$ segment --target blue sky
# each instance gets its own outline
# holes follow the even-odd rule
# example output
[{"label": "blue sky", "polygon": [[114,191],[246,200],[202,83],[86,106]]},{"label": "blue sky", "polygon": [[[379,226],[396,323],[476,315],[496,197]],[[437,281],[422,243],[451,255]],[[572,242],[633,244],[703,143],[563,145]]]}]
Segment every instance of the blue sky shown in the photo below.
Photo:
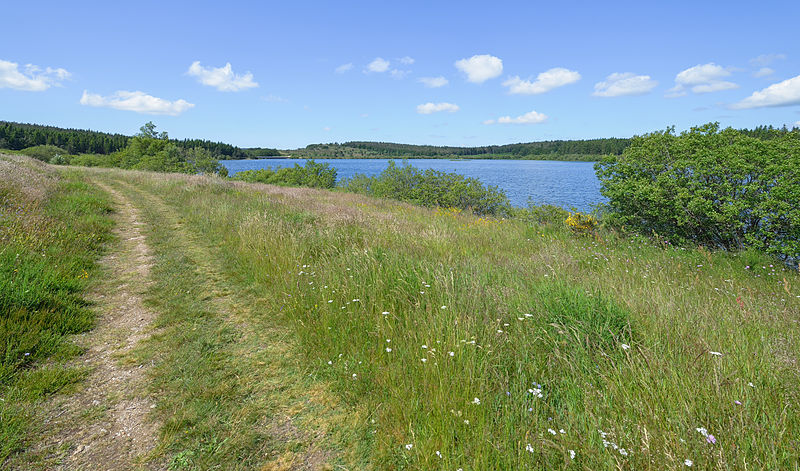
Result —
[{"label": "blue sky", "polygon": [[675,125],[679,130],[711,121],[736,127],[800,125],[800,41],[797,34],[800,2],[487,2],[147,2],[26,2],[5,3],[0,38],[0,119],[131,134],[150,119],[176,138],[195,137],[229,142],[236,145],[293,148],[319,142],[366,140],[441,145],[481,145],[542,140],[631,136]]}]

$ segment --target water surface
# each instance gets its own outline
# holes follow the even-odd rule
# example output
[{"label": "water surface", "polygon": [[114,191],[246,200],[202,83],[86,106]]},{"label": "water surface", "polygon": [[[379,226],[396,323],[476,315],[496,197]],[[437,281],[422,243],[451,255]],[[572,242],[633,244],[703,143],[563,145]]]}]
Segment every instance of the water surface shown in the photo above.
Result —
[{"label": "water surface", "polygon": [[[595,175],[592,162],[571,162],[528,160],[477,160],[415,159],[408,159],[409,164],[420,169],[431,169],[447,172],[452,172],[478,179],[485,184],[496,186],[505,191],[513,206],[526,207],[529,200],[536,204],[553,204],[567,209],[574,208],[583,211],[590,211],[594,205],[606,201],[599,193],[600,184]],[[388,166],[389,159],[316,159],[314,161],[328,163],[337,170],[337,180],[347,178],[359,173],[371,176],[379,173]],[[220,162],[229,170],[231,175],[241,171],[254,169],[290,167],[296,164],[304,165],[306,161],[298,159],[258,159],[254,160],[229,160]]]}]

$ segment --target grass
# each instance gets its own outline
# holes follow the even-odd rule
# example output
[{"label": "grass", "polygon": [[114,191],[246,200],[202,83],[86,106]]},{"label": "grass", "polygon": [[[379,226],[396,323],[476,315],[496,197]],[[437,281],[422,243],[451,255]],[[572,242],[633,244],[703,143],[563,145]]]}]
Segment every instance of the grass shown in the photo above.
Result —
[{"label": "grass", "polygon": [[36,404],[48,396],[76,383],[82,376],[82,370],[65,366],[65,361],[80,353],[80,349],[68,339],[70,335],[87,331],[93,326],[94,316],[82,294],[95,273],[95,263],[110,235],[110,204],[104,195],[90,185],[77,173],[59,174],[30,160],[0,157],[0,261],[0,410],[0,463],[22,446],[25,436],[29,433]]},{"label": "grass", "polygon": [[[192,418],[168,423],[165,436],[177,462],[201,456],[203,439],[176,439],[177,434],[225,427],[216,444],[245,431],[256,435],[235,449],[255,467],[266,443],[265,430],[225,415],[244,402],[260,408],[241,394],[259,381],[245,373],[260,370],[251,346],[235,337],[291,327],[290,349],[301,352],[300,371],[273,372],[294,387],[308,374],[335,394],[334,409],[347,410],[354,422],[327,421],[326,433],[346,433],[346,439],[323,442],[340,456],[329,461],[353,469],[678,469],[688,459],[700,469],[796,469],[799,431],[797,357],[798,274],[756,253],[731,254],[673,248],[601,231],[596,237],[575,235],[565,225],[476,218],[456,211],[429,210],[383,200],[315,190],[226,183],[215,179],[115,172],[115,176],[163,206],[208,254],[203,257],[236,298],[248,292],[247,325],[227,322],[209,329],[198,326],[215,318],[200,310],[188,310],[174,325],[186,339],[162,339],[161,349],[171,352],[160,375],[177,384],[157,382],[159,389],[182,404],[181,390],[208,390],[207,401],[225,406],[219,409],[173,404],[164,417],[174,417],[193,409]],[[189,305],[210,292],[199,283],[174,288],[175,303]],[[219,333],[197,344],[191,337],[200,331]],[[298,415],[311,424],[316,413],[300,407]],[[176,282],[184,269],[161,277]],[[191,359],[202,366],[178,368]],[[200,386],[186,387],[195,373]],[[182,312],[176,305],[165,311]]]},{"label": "grass", "polygon": [[755,252],[729,253],[671,247],[601,229],[590,235],[575,234],[566,224],[537,213],[521,220],[478,218],[456,210],[428,209],[353,194],[225,181],[216,178],[106,170],[85,170],[82,178],[105,181],[125,193],[143,212],[155,258],[148,300],[159,313],[156,333],[136,350],[136,363],[153,362],[151,389],[162,424],[160,442],[151,459],[175,469],[293,469],[305,466],[326,469],[684,469],[689,459],[696,469],[798,469],[800,425],[797,355],[800,275],[796,271]]}]

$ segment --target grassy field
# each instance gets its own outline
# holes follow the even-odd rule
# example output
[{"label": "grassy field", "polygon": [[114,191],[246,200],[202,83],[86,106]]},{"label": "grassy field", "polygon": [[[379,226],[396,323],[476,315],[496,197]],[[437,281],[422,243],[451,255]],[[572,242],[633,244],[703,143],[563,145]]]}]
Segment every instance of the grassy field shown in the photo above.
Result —
[{"label": "grassy field", "polygon": [[82,352],[70,339],[70,335],[87,331],[93,326],[94,316],[82,294],[96,274],[95,263],[110,235],[110,201],[76,172],[59,172],[34,160],[0,156],[0,349],[0,464],[14,451],[23,446],[24,440],[38,424],[33,421],[38,404],[48,396],[80,382],[83,372],[79,367],[67,366],[67,361]]},{"label": "grassy field", "polygon": [[584,469],[799,469],[800,435],[798,352],[800,348],[800,277],[795,270],[755,253],[730,254],[668,247],[602,230],[592,236],[575,235],[561,222],[541,223],[475,217],[456,210],[422,208],[345,193],[232,182],[214,178],[108,170],[84,170],[81,178],[110,185],[127,195],[144,212],[156,260],[148,300],[159,313],[158,332],[136,350],[137,360],[154,362],[151,392],[158,402],[154,414],[164,425],[151,462],[166,461],[172,469]]}]

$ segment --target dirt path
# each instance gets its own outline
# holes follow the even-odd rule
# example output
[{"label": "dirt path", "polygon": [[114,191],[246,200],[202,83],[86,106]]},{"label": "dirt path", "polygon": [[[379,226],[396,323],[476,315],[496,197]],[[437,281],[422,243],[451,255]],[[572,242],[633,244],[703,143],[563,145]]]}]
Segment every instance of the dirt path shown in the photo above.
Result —
[{"label": "dirt path", "polygon": [[115,230],[119,240],[110,253],[101,260],[105,278],[90,294],[90,299],[97,304],[98,315],[96,328],[77,341],[88,349],[80,359],[90,370],[84,389],[76,394],[58,399],[46,425],[50,433],[44,444],[45,454],[59,463],[55,469],[120,470],[144,468],[143,459],[155,446],[158,438],[158,426],[147,417],[154,403],[146,397],[145,389],[147,365],[122,365],[120,359],[140,341],[148,336],[155,314],[143,305],[143,294],[148,285],[150,270],[153,264],[151,252],[142,233],[143,224],[138,210],[124,195],[107,185],[97,182],[99,186],[113,196],[117,209],[117,224]]}]

